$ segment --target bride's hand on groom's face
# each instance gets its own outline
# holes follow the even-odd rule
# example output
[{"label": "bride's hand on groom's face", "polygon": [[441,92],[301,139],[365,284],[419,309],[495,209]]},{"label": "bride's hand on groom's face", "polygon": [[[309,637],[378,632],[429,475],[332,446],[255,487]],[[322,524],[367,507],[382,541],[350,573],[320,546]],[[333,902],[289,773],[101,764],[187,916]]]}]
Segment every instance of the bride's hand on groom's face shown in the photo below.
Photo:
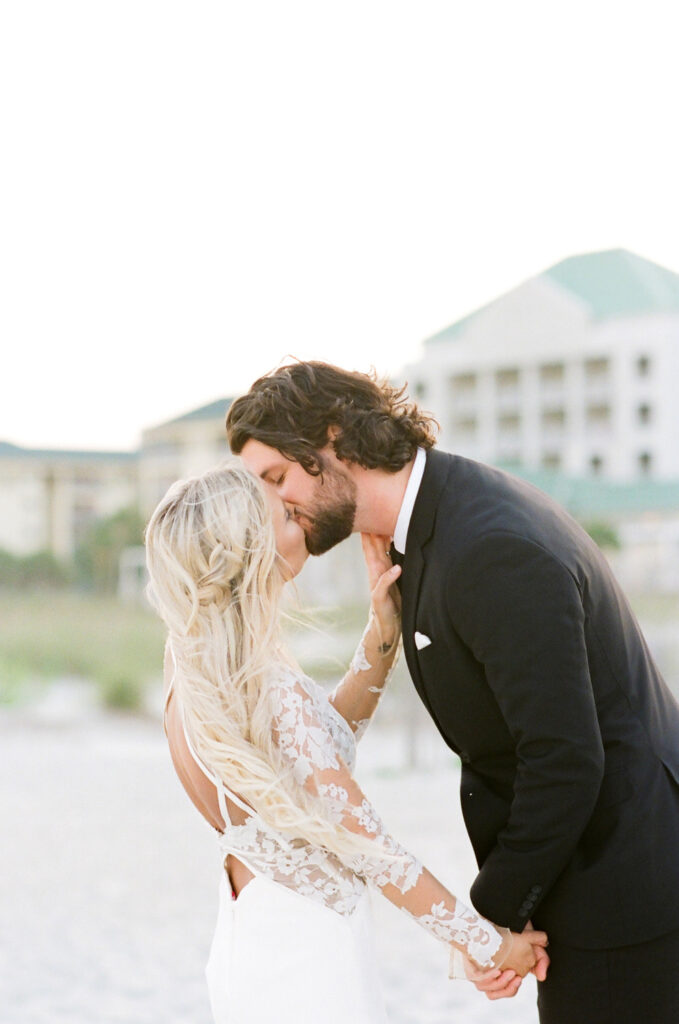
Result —
[{"label": "bride's hand on groom's face", "polygon": [[400,593],[395,585],[401,570],[400,566],[393,566],[388,553],[389,538],[373,534],[361,534],[361,538],[371,594],[371,607],[383,630],[393,629],[394,621],[400,617]]},{"label": "bride's hand on groom's face", "polygon": [[388,537],[375,534],[361,533],[362,547],[368,575],[369,585],[372,593],[382,575],[393,567],[389,553],[390,541]]}]

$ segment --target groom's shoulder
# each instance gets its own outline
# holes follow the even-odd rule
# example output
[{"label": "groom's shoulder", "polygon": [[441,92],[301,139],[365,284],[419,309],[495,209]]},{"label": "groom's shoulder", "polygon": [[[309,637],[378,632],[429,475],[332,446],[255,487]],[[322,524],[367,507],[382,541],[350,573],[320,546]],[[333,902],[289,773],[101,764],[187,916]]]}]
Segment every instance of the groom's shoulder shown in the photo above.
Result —
[{"label": "groom's shoulder", "polygon": [[458,455],[434,450],[428,456],[434,477],[442,482],[436,518],[436,531],[455,541],[453,547],[466,546],[492,533],[500,532],[550,547],[559,537],[563,543],[567,535],[572,543],[580,538],[581,530],[565,509],[538,488],[515,475],[502,469]]},{"label": "groom's shoulder", "polygon": [[459,455],[434,449],[427,454],[426,474],[430,474],[432,479],[443,485],[440,491],[441,503],[448,507],[454,507],[463,516],[496,513],[501,512],[505,518],[521,518],[523,510],[531,510],[550,501],[545,494],[521,478],[503,469]]}]

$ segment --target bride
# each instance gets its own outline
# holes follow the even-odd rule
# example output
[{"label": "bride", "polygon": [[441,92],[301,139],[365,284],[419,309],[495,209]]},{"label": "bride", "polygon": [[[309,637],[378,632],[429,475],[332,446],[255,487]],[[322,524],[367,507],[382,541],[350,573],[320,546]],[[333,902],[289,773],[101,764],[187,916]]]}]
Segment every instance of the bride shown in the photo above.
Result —
[{"label": "bride", "polygon": [[213,1014],[217,1024],[318,1024],[374,1024],[385,1019],[374,962],[367,882],[475,969],[500,975],[499,967],[524,975],[536,964],[534,947],[547,944],[543,932],[515,934],[484,919],[456,897],[391,836],[351,775],[356,745],[378,704],[399,646],[399,619],[393,585],[401,569],[391,566],[384,538],[363,538],[372,595],[369,621],[348,672],[329,696],[302,672],[280,642],[280,613],[283,585],[300,571],[307,557],[304,533],[272,489],[235,460],[195,478],[175,483],[158,505],[146,529],[150,598],[167,626],[165,726],[175,770],[194,805],[215,829],[224,861],[218,919],[206,971]]}]

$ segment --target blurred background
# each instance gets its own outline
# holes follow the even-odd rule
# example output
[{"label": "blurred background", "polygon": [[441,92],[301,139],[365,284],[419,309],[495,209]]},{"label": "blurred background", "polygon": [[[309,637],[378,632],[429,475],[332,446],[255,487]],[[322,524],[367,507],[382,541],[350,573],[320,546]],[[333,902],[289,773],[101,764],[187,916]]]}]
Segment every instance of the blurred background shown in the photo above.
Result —
[{"label": "blurred background", "polygon": [[[209,1021],[202,971],[212,928],[219,865],[214,843],[172,776],[159,718],[163,629],[144,602],[143,523],[172,481],[214,465],[228,454],[223,421],[232,398],[289,355],[379,372],[399,383],[440,422],[440,448],[503,467],[548,492],[579,520],[602,548],[626,591],[669,684],[679,695],[679,159],[673,129],[678,81],[670,3],[558,5],[349,2],[336,10],[308,2],[239,4],[27,2],[0,8],[0,126],[5,154],[0,169],[0,333],[3,349],[0,403],[0,812],[6,825],[0,856],[0,899],[7,926],[0,938],[1,1021],[16,1022]],[[423,712],[401,663],[360,754],[359,777],[394,831],[462,895],[475,875],[457,801],[458,765]],[[536,1021],[531,984],[501,1009],[445,979],[445,958],[433,942],[388,907],[378,906],[384,980],[392,1022]],[[303,569],[296,602],[312,613],[287,627],[290,643],[307,671],[328,687],[341,676],[362,631],[369,603],[359,546],[354,538]]]}]

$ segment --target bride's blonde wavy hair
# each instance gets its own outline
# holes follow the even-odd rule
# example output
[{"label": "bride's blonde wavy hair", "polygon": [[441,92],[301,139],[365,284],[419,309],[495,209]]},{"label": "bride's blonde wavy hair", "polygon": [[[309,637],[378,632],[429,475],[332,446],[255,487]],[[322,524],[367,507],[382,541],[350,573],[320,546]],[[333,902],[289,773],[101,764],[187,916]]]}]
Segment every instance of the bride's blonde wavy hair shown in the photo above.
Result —
[{"label": "bride's blonde wavy hair", "polygon": [[274,738],[270,692],[271,673],[283,663],[294,664],[281,645],[280,629],[282,589],[285,581],[277,554],[271,510],[261,481],[235,459],[199,476],[173,484],[155,510],[144,532],[150,582],[146,593],[168,629],[176,666],[174,689],[181,706],[188,735],[200,759],[272,827],[338,854],[366,853],[366,841],[326,819],[316,799],[293,780],[291,771],[284,768]]}]

